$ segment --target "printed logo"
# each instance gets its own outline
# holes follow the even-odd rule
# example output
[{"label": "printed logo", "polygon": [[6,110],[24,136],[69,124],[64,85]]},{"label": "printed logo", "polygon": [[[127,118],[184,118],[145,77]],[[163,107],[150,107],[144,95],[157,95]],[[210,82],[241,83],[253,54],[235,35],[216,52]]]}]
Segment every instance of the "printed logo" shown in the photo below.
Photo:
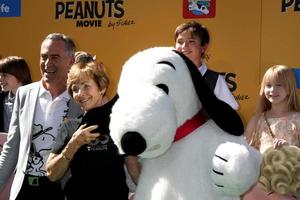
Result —
[{"label": "printed logo", "polygon": [[125,12],[124,5],[124,0],[100,0],[96,1],[86,0],[84,1],[56,1],[55,6],[55,19],[58,20],[66,19],[67,20],[72,20],[75,22],[75,26],[79,28],[90,27],[108,27],[114,29],[121,26],[127,26],[134,25],[136,21],[129,19],[124,19]]},{"label": "printed logo", "polygon": [[87,150],[90,151],[107,151],[108,149],[108,144],[110,139],[108,135],[102,135],[99,137],[94,141],[90,142],[87,146]]},{"label": "printed logo", "polygon": [[0,0],[0,17],[17,17],[21,16],[21,0]]},{"label": "printed logo", "polygon": [[[235,73],[231,72],[226,73],[224,72],[219,73],[223,76],[224,76],[226,82],[230,91],[233,92],[237,91],[238,86],[235,80],[235,79],[237,75]],[[234,96],[237,101],[245,101],[250,99],[250,96],[247,94],[235,93]]]},{"label": "printed logo", "polygon": [[50,153],[52,145],[52,144],[55,139],[55,137],[50,133],[53,128],[53,127],[44,128],[42,124],[34,124],[34,133],[32,136],[32,143],[30,149],[30,153],[26,172],[32,175],[39,176],[44,176],[46,175],[46,171],[44,170],[44,166],[46,162],[48,157],[45,156]]},{"label": "printed logo", "polygon": [[192,18],[213,18],[215,15],[216,0],[183,0],[183,18],[187,18],[185,19]]}]

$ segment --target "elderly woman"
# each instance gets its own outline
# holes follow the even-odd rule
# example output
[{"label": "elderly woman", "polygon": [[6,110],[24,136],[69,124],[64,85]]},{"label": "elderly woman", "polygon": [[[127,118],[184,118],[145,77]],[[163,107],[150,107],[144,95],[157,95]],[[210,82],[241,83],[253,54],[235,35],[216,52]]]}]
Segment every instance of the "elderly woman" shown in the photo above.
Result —
[{"label": "elderly woman", "polygon": [[71,67],[68,77],[67,84],[67,88],[69,93],[82,108],[86,112],[81,119],[66,119],[60,133],[57,137],[47,163],[47,174],[49,179],[53,181],[60,180],[70,168],[71,176],[66,182],[65,191],[68,200],[84,198],[85,199],[109,199],[128,200],[128,189],[124,169],[124,160],[127,167],[134,180],[136,180],[139,173],[139,165],[136,157],[125,157],[119,154],[116,146],[110,136],[108,127],[110,120],[110,115],[113,104],[117,100],[117,96],[107,102],[104,97],[108,88],[109,80],[103,69],[103,65],[93,62],[78,62]]}]

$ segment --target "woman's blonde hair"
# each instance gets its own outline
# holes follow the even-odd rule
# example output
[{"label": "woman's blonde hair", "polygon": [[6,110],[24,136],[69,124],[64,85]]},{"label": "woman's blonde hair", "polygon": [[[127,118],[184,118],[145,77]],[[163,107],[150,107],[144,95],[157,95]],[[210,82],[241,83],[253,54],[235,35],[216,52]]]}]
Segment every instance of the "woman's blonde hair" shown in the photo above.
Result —
[{"label": "woman's blonde hair", "polygon": [[106,92],[109,85],[109,79],[105,71],[104,67],[102,63],[92,62],[84,63],[86,62],[79,62],[77,63],[72,65],[72,66],[68,74],[67,85],[67,90],[69,94],[73,97],[72,85],[77,83],[84,78],[89,78],[94,80],[98,86],[100,90],[106,89]]},{"label": "woman's blonde hair", "polygon": [[285,89],[286,89],[288,97],[287,104],[288,102],[288,107],[289,111],[300,111],[300,108],[298,99],[296,91],[297,91],[296,86],[295,74],[294,73],[291,69],[284,65],[274,65],[267,70],[263,77],[260,89],[258,103],[257,108],[257,112],[260,113],[264,112],[271,109],[271,102],[265,97],[264,90],[266,85],[270,80],[274,80],[282,84]]},{"label": "woman's blonde hair", "polygon": [[279,149],[275,149],[272,147],[267,150],[263,155],[263,160],[261,166],[261,174],[259,180],[264,190],[268,192],[275,192],[284,195],[286,194],[295,196],[300,197],[300,150],[298,147],[290,145],[284,145]]}]

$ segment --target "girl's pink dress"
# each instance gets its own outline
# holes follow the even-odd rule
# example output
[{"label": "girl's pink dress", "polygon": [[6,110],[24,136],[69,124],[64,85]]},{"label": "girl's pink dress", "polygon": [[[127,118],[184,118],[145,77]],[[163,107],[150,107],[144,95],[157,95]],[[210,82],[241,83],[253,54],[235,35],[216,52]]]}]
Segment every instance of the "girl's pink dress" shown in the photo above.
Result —
[{"label": "girl's pink dress", "polygon": [[[288,144],[293,145],[300,147],[300,113],[296,112],[293,112],[293,113],[285,117],[273,118],[269,118],[267,119],[270,125],[270,127],[273,133],[277,139],[282,139],[286,140]],[[254,133],[253,132],[255,146],[258,148],[261,153],[264,153],[268,148],[273,147],[273,137],[271,136],[269,128],[264,118],[263,114],[262,114],[259,119]]]},{"label": "girl's pink dress", "polygon": [[[295,112],[285,117],[275,118],[269,118],[267,119],[270,125],[272,131],[276,138],[286,140],[290,145],[300,146],[300,113]],[[256,140],[254,142],[257,149],[263,154],[268,148],[273,147],[273,139],[270,133],[269,128],[264,118],[263,113],[259,118],[254,135]],[[256,184],[249,192],[245,194],[242,200],[296,200],[300,200],[300,198],[273,193],[269,195],[261,189],[259,184]]]}]

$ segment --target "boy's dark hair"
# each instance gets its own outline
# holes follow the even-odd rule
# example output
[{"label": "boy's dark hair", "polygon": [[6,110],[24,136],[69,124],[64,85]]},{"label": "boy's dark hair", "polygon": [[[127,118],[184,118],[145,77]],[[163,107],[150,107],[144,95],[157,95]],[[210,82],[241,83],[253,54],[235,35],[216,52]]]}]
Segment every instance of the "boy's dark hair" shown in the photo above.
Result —
[{"label": "boy's dark hair", "polygon": [[201,42],[201,46],[205,46],[204,45],[209,43],[210,39],[208,31],[206,27],[199,23],[195,21],[191,21],[186,23],[180,24],[175,30],[175,32],[174,37],[176,42],[178,35],[187,30],[191,32],[192,36],[197,36],[200,38]]},{"label": "boy's dark hair", "polygon": [[18,81],[19,81],[24,85],[31,83],[32,81],[29,67],[26,61],[22,57],[14,56],[10,56],[0,60],[0,73],[7,73],[12,75],[16,77]]}]

